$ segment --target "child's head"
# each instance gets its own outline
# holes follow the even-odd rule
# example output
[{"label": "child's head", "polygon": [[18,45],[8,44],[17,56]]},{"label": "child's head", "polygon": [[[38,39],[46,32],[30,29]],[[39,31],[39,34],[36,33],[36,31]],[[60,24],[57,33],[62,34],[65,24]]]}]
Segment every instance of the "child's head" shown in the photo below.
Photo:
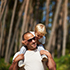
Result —
[{"label": "child's head", "polygon": [[43,37],[47,32],[46,33],[46,29],[45,25],[42,24],[40,23],[36,25],[35,28],[35,36],[39,39]]}]

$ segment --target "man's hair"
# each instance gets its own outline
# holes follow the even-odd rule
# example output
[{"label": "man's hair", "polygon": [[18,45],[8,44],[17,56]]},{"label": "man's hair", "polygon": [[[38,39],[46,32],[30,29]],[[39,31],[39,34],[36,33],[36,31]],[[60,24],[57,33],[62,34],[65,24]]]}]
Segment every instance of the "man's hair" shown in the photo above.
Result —
[{"label": "man's hair", "polygon": [[22,35],[22,40],[25,40],[24,37],[26,34],[31,33],[29,32],[30,31],[26,32]]},{"label": "man's hair", "polygon": [[41,23],[40,23],[36,25],[35,28],[35,32],[38,32],[42,34],[43,35],[47,34],[45,25]]}]

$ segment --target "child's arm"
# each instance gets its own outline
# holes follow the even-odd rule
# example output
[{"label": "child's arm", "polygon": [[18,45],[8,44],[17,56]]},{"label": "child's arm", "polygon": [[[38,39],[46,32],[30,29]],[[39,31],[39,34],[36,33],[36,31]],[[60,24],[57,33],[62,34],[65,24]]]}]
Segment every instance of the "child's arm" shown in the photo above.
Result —
[{"label": "child's arm", "polygon": [[45,44],[45,41],[46,37],[44,35],[40,40],[39,38],[37,42],[39,46],[41,43],[44,47]]},{"label": "child's arm", "polygon": [[37,44],[40,45],[41,43],[44,47],[45,44],[43,44],[37,40]]}]

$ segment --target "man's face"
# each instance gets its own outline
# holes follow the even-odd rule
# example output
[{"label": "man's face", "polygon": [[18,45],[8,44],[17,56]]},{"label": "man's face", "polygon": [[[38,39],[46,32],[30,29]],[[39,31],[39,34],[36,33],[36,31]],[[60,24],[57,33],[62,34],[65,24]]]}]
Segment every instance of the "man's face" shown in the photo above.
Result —
[{"label": "man's face", "polygon": [[36,49],[37,45],[36,41],[36,37],[34,37],[34,35],[30,33],[28,35],[27,33],[24,37],[25,40],[27,40],[27,45],[26,45],[28,49],[28,50],[32,50]]}]

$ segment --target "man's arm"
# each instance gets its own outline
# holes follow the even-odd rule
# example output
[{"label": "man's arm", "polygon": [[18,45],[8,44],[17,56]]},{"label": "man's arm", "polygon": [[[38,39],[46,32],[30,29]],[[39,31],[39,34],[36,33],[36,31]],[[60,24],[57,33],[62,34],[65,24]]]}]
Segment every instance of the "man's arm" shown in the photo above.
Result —
[{"label": "man's arm", "polygon": [[40,52],[41,55],[44,54],[48,57],[48,62],[46,64],[49,70],[56,70],[56,64],[52,57],[52,56],[48,51],[42,50]]},{"label": "man's arm", "polygon": [[18,62],[20,60],[24,59],[24,54],[19,54],[19,56],[18,54],[14,60],[14,62]]},{"label": "man's arm", "polygon": [[9,70],[18,70],[19,69],[18,64],[18,62],[13,62],[11,66],[10,65]]},{"label": "man's arm", "polygon": [[16,55],[18,56],[14,59],[12,64],[9,68],[9,70],[18,70],[19,69],[18,65],[18,61],[24,59],[24,55],[22,54],[18,54],[20,55]]}]

